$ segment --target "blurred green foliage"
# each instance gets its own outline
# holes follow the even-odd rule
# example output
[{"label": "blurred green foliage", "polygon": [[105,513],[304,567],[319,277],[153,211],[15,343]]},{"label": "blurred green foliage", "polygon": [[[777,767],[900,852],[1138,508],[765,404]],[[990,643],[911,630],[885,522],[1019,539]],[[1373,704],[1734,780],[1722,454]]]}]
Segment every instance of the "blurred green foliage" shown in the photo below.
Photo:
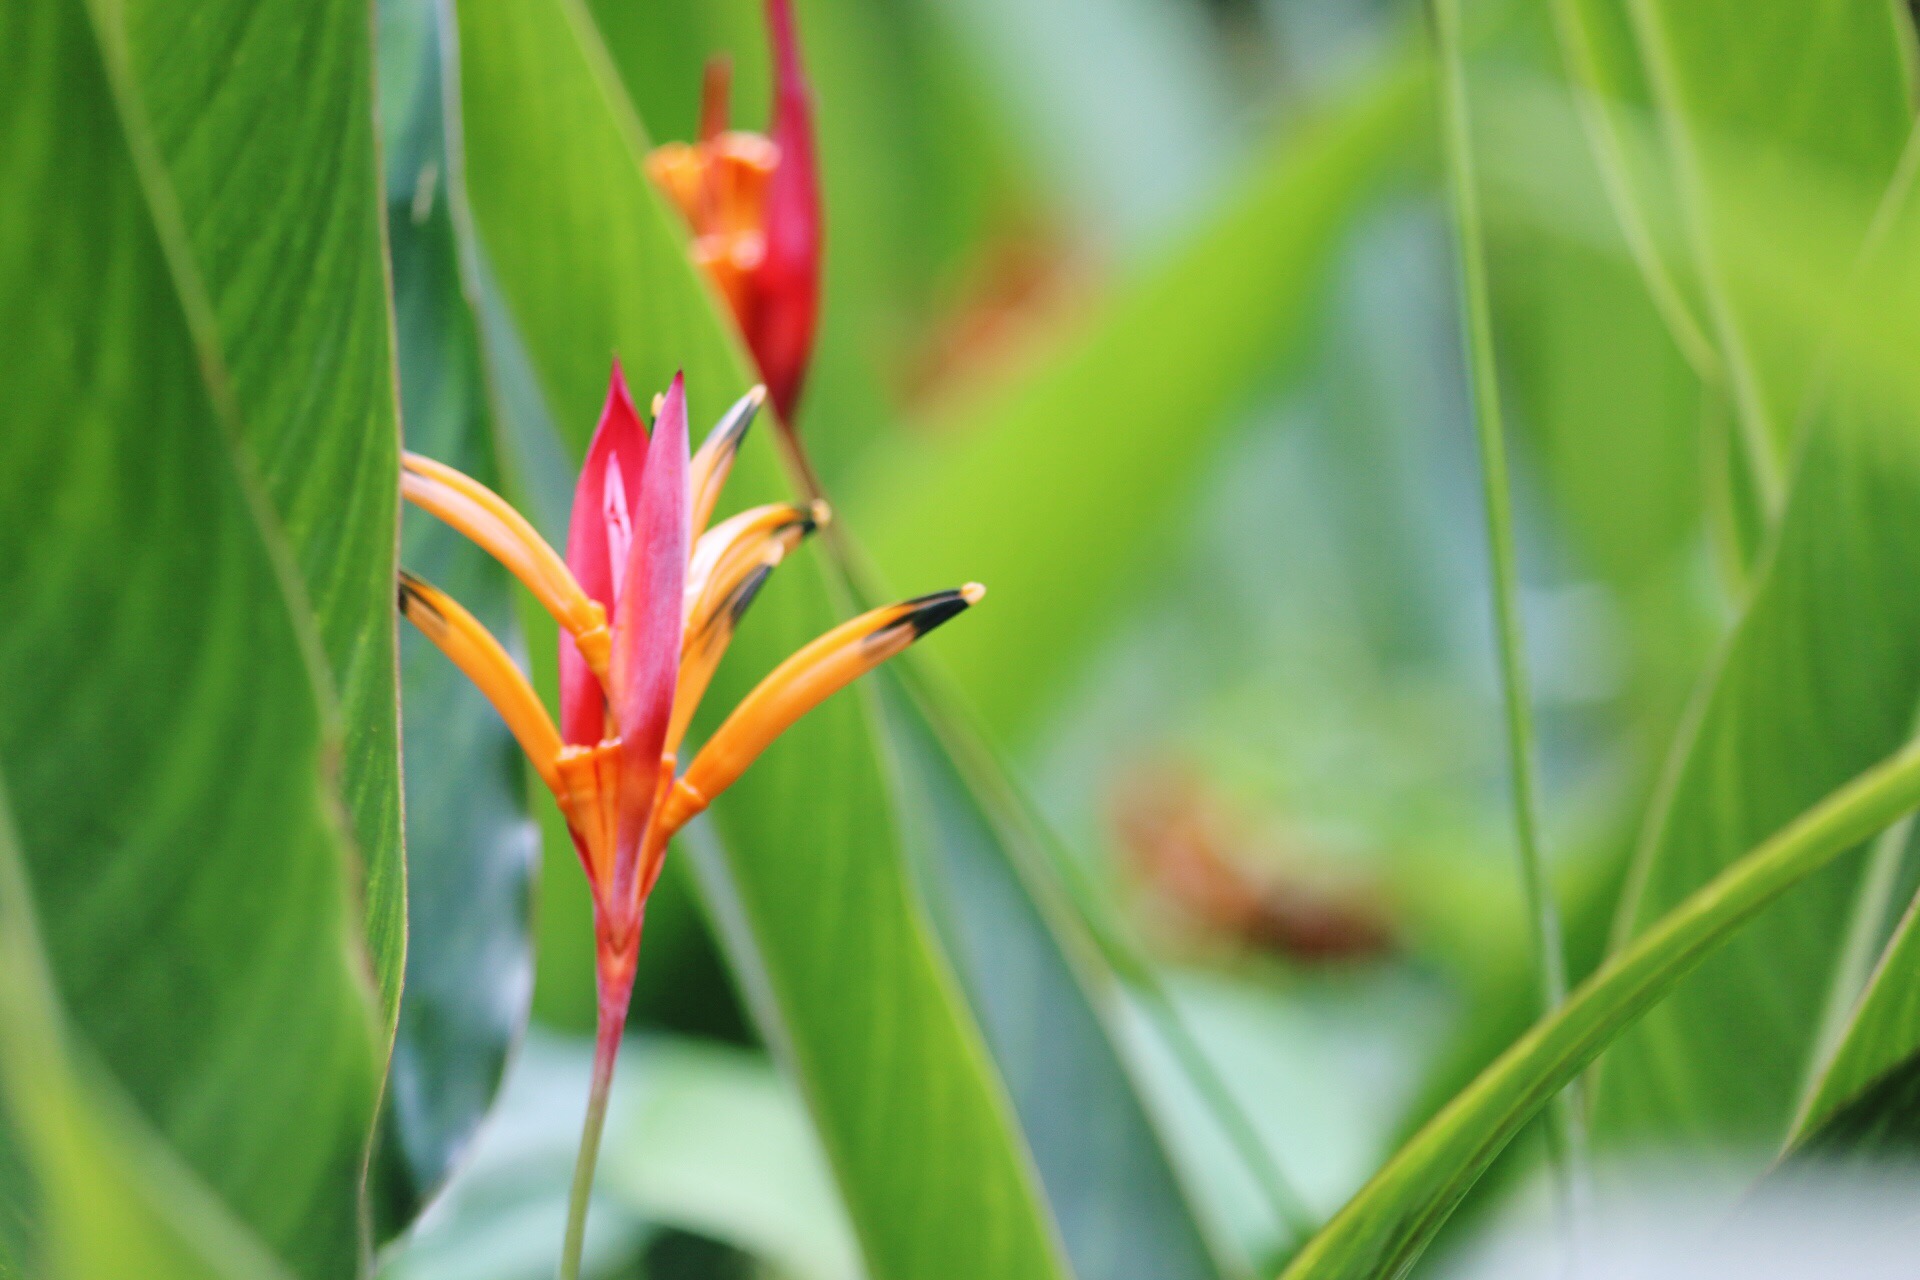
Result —
[{"label": "blurred green foliage", "polygon": [[[1605,1162],[1682,1156],[1753,1176],[1790,1148],[1814,1159],[1910,1154],[1915,1125],[1915,847],[1889,800],[1789,825],[1911,737],[1920,691],[1916,502],[1914,37],[1907,8],[1881,0],[1468,2],[1463,73],[1488,257],[1492,333],[1468,347],[1447,228],[1427,14],[1411,0],[800,0],[799,23],[819,99],[827,219],[825,323],[799,429],[840,516],[835,536],[784,566],[741,631],[696,735],[774,663],[866,595],[986,581],[990,598],[898,675],[822,707],[688,835],[654,901],[589,1249],[598,1276],[1172,1276],[1441,1274],[1541,1195],[1541,1147],[1518,1137],[1556,1088],[1573,1083]],[[593,974],[588,904],[569,838],[486,704],[430,647],[395,637],[390,584],[397,555],[479,612],[553,698],[552,625],[489,560],[394,500],[399,442],[495,482],[556,540],[614,354],[643,395],[686,370],[699,430],[752,379],[747,357],[642,166],[649,144],[695,131],[704,65],[730,57],[738,127],[764,123],[769,69],[758,0],[389,0],[367,5],[0,0],[0,46],[20,53],[0,100],[0,314],[14,340],[0,468],[0,1276],[523,1277],[550,1271],[581,1096]],[[1575,976],[1602,983],[1531,1039],[1537,968],[1518,891],[1467,363],[1490,361],[1507,409],[1520,621],[1541,767],[1543,839]],[[767,430],[752,439],[728,506],[790,493],[788,462]]]}]

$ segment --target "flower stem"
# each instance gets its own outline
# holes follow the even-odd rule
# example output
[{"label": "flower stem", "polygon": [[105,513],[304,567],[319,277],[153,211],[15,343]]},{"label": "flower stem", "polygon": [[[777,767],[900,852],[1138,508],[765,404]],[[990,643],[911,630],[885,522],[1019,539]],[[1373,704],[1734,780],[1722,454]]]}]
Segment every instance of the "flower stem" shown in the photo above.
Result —
[{"label": "flower stem", "polygon": [[568,1214],[558,1280],[579,1280],[587,1213],[606,1116],[614,1070],[627,1015],[631,977],[616,992],[601,987],[595,1050],[588,1102],[568,1203]]}]

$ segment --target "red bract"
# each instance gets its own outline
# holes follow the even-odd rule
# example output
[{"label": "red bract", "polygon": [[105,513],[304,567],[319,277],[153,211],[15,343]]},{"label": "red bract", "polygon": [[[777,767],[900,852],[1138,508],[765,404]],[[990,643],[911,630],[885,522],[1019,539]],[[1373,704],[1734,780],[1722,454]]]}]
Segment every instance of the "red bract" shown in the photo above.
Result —
[{"label": "red bract", "polygon": [[758,309],[745,333],[783,421],[790,421],[808,368],[818,315],[823,238],[821,199],[813,120],[812,94],[800,57],[790,0],[768,0],[768,25],[775,58],[772,138],[779,155],[766,197],[766,243]]},{"label": "red bract", "polygon": [[728,129],[728,78],[724,61],[709,68],[700,139],[691,144],[671,143],[654,150],[649,168],[694,231],[694,256],[726,299],[767,384],[780,421],[791,427],[810,361],[819,313],[823,223],[811,90],[802,62],[790,0],[767,0],[767,20],[774,67],[771,137]]},{"label": "red bract", "polygon": [[[620,367],[616,361],[602,414],[575,489],[566,552],[566,563],[583,590],[613,617],[617,582],[612,565],[625,565],[632,542],[631,503],[639,498],[648,444],[647,432],[634,407]],[[560,696],[562,737],[569,744],[592,744],[604,734],[605,694],[569,633],[560,636]]]}]

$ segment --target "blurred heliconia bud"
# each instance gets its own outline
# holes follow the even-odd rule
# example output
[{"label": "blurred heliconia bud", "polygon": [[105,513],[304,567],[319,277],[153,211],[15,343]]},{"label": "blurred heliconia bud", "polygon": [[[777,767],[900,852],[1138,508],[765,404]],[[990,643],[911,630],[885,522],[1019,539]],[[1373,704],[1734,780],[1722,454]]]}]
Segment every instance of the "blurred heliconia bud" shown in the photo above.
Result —
[{"label": "blurred heliconia bud", "polygon": [[768,136],[729,128],[730,65],[723,57],[708,66],[698,139],[691,143],[670,143],[657,148],[648,159],[650,172],[690,225],[695,258],[725,299],[758,366],[781,424],[791,429],[812,354],[819,313],[823,223],[811,90],[801,59],[791,0],[767,0],[766,10],[774,73],[772,118]]}]

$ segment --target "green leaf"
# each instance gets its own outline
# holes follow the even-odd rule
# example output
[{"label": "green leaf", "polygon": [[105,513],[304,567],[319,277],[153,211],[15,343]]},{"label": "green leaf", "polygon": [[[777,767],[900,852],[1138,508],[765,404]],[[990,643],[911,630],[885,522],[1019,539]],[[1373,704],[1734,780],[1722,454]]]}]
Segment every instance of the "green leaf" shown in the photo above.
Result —
[{"label": "green leaf", "polygon": [[1398,65],[1278,148],[1241,191],[1178,246],[1095,307],[1086,319],[1038,340],[1018,370],[875,449],[842,504],[889,584],[907,590],[920,583],[975,578],[991,584],[995,602],[942,646],[942,657],[994,732],[1011,741],[1031,729],[1075,662],[1119,610],[1156,534],[1190,494],[1224,429],[1290,349],[1311,315],[1325,271],[1364,199],[1403,153],[1420,119],[1425,81]]},{"label": "green leaf", "polygon": [[[389,1077],[383,1143],[376,1162],[376,1238],[387,1239],[414,1217],[466,1149],[499,1087],[509,1049],[525,1029],[532,978],[531,895],[540,841],[526,802],[527,772],[518,746],[487,699],[429,642],[408,627],[402,637],[408,897],[406,978]],[[398,0],[381,6],[382,100],[386,107],[387,194],[399,373],[408,447],[498,486],[479,335],[462,289],[462,273],[449,199],[442,99],[442,36],[434,3]],[[495,560],[454,531],[410,507],[403,520],[402,558],[408,569],[452,594],[505,645],[519,646],[510,576]]]},{"label": "green leaf", "polygon": [[[957,1258],[984,1275],[1046,1277],[1062,1271],[1051,1224],[992,1066],[912,892],[868,715],[857,698],[841,697],[822,707],[773,747],[685,842],[758,1016],[807,1094],[873,1274],[894,1277],[949,1275]],[[501,5],[475,0],[460,5],[461,67],[469,187],[479,236],[531,356],[544,398],[578,453],[592,427],[616,351],[637,389],[663,387],[677,366],[686,368],[695,421],[712,421],[746,383],[744,359],[689,265],[682,233],[639,169],[644,139],[583,11],[571,2]],[[726,708],[779,659],[832,622],[821,568],[803,554],[774,577],[707,702]],[[729,504],[782,496],[763,435],[737,468]]]},{"label": "green leaf", "polygon": [[[1564,111],[1565,128],[1539,144],[1564,158],[1553,176],[1561,204],[1593,227],[1592,244],[1571,239],[1562,226],[1528,225],[1497,182],[1486,183],[1490,270],[1497,333],[1516,431],[1525,434],[1529,460],[1555,509],[1555,527],[1587,570],[1609,585],[1634,614],[1670,607],[1671,579],[1697,548],[1703,516],[1700,433],[1704,388],[1663,317],[1663,304],[1646,281],[1660,269],[1635,268],[1641,254],[1655,255],[1672,240],[1632,241],[1609,206],[1618,180],[1608,166],[1625,163],[1624,127],[1610,113],[1603,122],[1615,153],[1587,146]],[[1523,6],[1513,13],[1510,61],[1549,73],[1559,64],[1548,15]],[[1500,134],[1506,107],[1495,101],[1483,112],[1482,164],[1498,165],[1509,139]],[[1647,645],[1673,645],[1676,618],[1639,616]],[[1609,0],[1558,0],[1557,9],[1602,10]],[[1677,662],[1691,678],[1697,656],[1690,645]],[[1469,65],[1478,101],[1483,63]],[[1535,112],[1534,127],[1551,118]]]},{"label": "green leaf", "polygon": [[183,245],[204,283],[245,446],[282,529],[327,659],[341,711],[340,792],[363,865],[366,938],[389,1021],[398,1000],[405,943],[393,592],[398,450],[373,116],[370,11],[364,0],[113,0],[102,8],[123,25],[129,69],[186,238]]},{"label": "green leaf", "polygon": [[[1670,188],[1684,229],[1690,275],[1700,281],[1702,322],[1713,342],[1721,379],[1738,427],[1735,450],[1736,485],[1751,485],[1766,517],[1777,512],[1817,350],[1796,324],[1754,291],[1731,241],[1757,221],[1785,244],[1798,232],[1789,203],[1776,212],[1742,204],[1754,153],[1773,176],[1804,170],[1878,191],[1891,179],[1911,125],[1911,30],[1900,7],[1881,0],[1825,0],[1817,6],[1760,11],[1732,0],[1581,0],[1562,5],[1562,26],[1575,70],[1588,69],[1587,86],[1596,95],[1643,77],[1661,127],[1667,173],[1651,181],[1635,181],[1632,163],[1602,125],[1592,134],[1616,179],[1615,194],[1655,296],[1675,315],[1678,289],[1662,276],[1660,251],[1633,230],[1661,223],[1660,199]],[[1624,7],[1639,74],[1622,70],[1627,58],[1616,37]],[[1864,210],[1846,240],[1859,244],[1869,226]],[[1614,108],[1597,101],[1598,120]]]},{"label": "green leaf", "polygon": [[[262,489],[217,341],[219,331],[137,92],[116,8],[12,5],[0,12],[0,39],[15,66],[0,88],[0,319],[14,336],[8,431],[0,434],[0,560],[10,566],[9,606],[0,622],[0,670],[33,675],[0,682],[0,763],[11,784],[19,841],[55,984],[74,1033],[156,1132],[226,1206],[302,1276],[353,1276],[360,1260],[359,1179],[374,1111],[381,1051],[332,773],[341,746],[322,657],[282,530]],[[288,76],[247,78],[258,89],[286,92]]]},{"label": "green leaf", "polygon": [[25,1186],[7,1186],[9,1196],[31,1196],[36,1218],[32,1240],[13,1242],[0,1230],[0,1273],[61,1276],[66,1280],[114,1280],[136,1274],[148,1280],[269,1280],[288,1274],[228,1216],[189,1170],[180,1167],[106,1084],[86,1074],[74,1054],[46,965],[27,879],[4,790],[0,790],[0,1012],[8,1031],[0,1043],[0,1133],[8,1159],[18,1161]]},{"label": "green leaf", "polygon": [[1696,374],[1704,378],[1718,376],[1719,351],[1707,331],[1700,284],[1689,256],[1673,231],[1680,222],[1670,154],[1661,146],[1635,146],[1629,115],[1636,118],[1650,113],[1652,94],[1635,40],[1632,21],[1622,0],[1554,0],[1552,17],[1567,81],[1573,92],[1597,173],[1628,254],[1640,273],[1648,299]]},{"label": "green leaf", "polygon": [[[1911,823],[1891,829],[1875,849],[1872,866],[1889,881],[1878,895],[1867,893],[1874,876],[1864,877],[1856,924],[1861,942],[1879,954],[1867,979],[1849,983],[1844,959],[1833,991],[1847,1017],[1827,1047],[1795,1117],[1788,1145],[1822,1155],[1843,1149],[1910,1148],[1916,1135],[1913,1121],[1920,1116],[1920,1100],[1914,1096],[1915,1062],[1920,1056],[1920,1008],[1916,1008],[1914,975],[1920,971],[1920,916],[1913,905]],[[1887,912],[1902,888],[1909,903],[1889,940],[1884,939]]]},{"label": "green leaf", "polygon": [[[1714,665],[1670,759],[1667,779],[1622,906],[1623,937],[1636,934],[1819,796],[1909,738],[1920,689],[1920,534],[1910,517],[1920,493],[1920,437],[1910,416],[1861,391],[1848,390],[1812,425],[1777,537],[1744,616]],[[1618,1135],[1664,1138],[1677,1131],[1711,1135],[1720,1143],[1769,1151],[1784,1137],[1811,1060],[1861,870],[1860,860],[1849,858],[1773,909],[1691,978],[1610,1053],[1596,1077],[1595,1124]]]},{"label": "green leaf", "polygon": [[1611,1040],[1646,1012],[1688,972],[1757,915],[1920,803],[1920,747],[1908,747],[1850,781],[1721,873],[1614,955],[1571,995],[1567,1003],[1513,1044],[1416,1134],[1294,1259],[1282,1280],[1322,1280],[1404,1276],[1473,1183],[1518,1131]]}]

